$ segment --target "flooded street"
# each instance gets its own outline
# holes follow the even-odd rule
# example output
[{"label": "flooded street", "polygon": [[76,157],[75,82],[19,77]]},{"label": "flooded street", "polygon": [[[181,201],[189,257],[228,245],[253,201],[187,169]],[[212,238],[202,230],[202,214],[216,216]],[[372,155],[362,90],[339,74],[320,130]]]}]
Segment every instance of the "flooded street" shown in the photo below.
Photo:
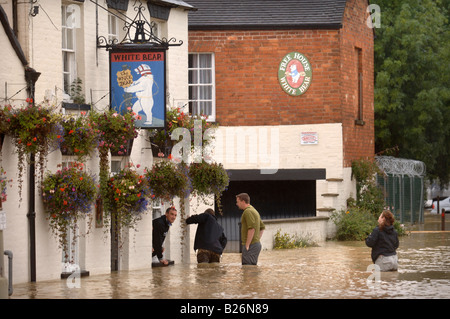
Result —
[{"label": "flooded street", "polygon": [[[450,232],[440,232],[440,216],[427,215],[425,225],[418,225],[410,235],[401,237],[398,251],[399,261],[399,272],[380,273],[380,278],[367,269],[372,263],[370,256],[370,248],[366,247],[364,242],[340,242],[330,241],[321,243],[319,247],[285,250],[261,251],[258,266],[242,266],[240,262],[240,254],[225,253],[220,264],[206,265],[198,265],[193,258],[190,264],[132,271],[122,271],[110,274],[84,277],[80,279],[78,287],[68,287],[67,280],[58,280],[15,285],[11,299],[51,299],[68,298],[109,299],[113,298],[150,299],[238,299],[261,298],[273,299],[326,298],[435,298],[450,299]],[[450,217],[447,213],[446,229],[450,231]]]}]

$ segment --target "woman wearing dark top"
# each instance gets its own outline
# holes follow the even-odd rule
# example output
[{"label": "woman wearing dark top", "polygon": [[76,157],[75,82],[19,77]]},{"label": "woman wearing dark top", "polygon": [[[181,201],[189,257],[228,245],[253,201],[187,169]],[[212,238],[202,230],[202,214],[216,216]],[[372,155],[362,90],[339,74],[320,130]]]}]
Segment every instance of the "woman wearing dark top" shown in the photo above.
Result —
[{"label": "woman wearing dark top", "polygon": [[396,250],[399,246],[398,234],[397,233],[393,226],[395,219],[392,213],[388,210],[384,210],[379,217],[378,221],[378,225],[366,239],[366,245],[372,248],[371,257],[374,263],[379,266],[381,271],[396,271],[398,267],[398,260]]}]

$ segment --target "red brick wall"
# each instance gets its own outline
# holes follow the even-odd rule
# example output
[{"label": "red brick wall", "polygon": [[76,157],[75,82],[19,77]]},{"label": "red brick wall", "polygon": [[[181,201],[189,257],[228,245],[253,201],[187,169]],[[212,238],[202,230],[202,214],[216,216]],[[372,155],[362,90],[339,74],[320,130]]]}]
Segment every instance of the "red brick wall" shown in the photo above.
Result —
[{"label": "red brick wall", "polygon": [[[353,159],[373,157],[374,153],[374,66],[373,48],[374,30],[368,27],[366,23],[369,14],[366,10],[368,5],[367,1],[359,0],[348,1],[343,20],[343,27],[340,32],[341,73],[342,80],[341,87],[342,118],[344,139],[344,166],[350,166]],[[362,55],[363,89],[363,117],[364,125],[355,125],[355,120],[358,116],[358,107],[357,54],[355,48],[360,48]]]},{"label": "red brick wall", "polygon": [[[189,31],[189,52],[197,53],[206,52],[215,54],[216,88],[216,119],[222,126],[233,125],[284,125],[330,123],[344,123],[344,166],[349,166],[352,159],[364,156],[372,156],[374,147],[373,124],[373,31],[365,25],[367,1],[354,0],[348,2],[344,18],[344,27],[339,30],[303,30],[193,31]],[[283,91],[278,81],[277,74],[279,64],[284,56],[293,51],[300,52],[308,58],[312,69],[312,81],[308,90],[301,96],[291,96]],[[355,121],[357,114],[357,60],[354,52],[356,46],[362,48],[364,69],[364,126],[356,126]]]}]

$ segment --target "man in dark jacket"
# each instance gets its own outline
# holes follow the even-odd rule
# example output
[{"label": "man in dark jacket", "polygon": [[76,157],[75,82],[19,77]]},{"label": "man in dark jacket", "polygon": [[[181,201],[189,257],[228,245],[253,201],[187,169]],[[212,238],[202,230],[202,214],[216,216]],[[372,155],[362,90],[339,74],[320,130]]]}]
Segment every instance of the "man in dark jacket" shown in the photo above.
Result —
[{"label": "man in dark jacket", "polygon": [[220,262],[220,257],[226,245],[227,241],[223,228],[217,221],[214,210],[208,208],[204,213],[197,215],[193,215],[186,219],[186,224],[198,224],[198,226],[195,237],[194,246],[194,250],[197,250],[197,259],[198,263],[207,263]]},{"label": "man in dark jacket", "polygon": [[371,257],[373,262],[380,267],[380,271],[395,271],[398,267],[398,260],[396,250],[399,246],[398,235],[393,225],[395,220],[393,214],[385,209],[379,217],[378,221],[378,225],[366,239],[366,245],[372,248]]},{"label": "man in dark jacket", "polygon": [[162,216],[153,220],[152,225],[153,225],[152,238],[152,243],[153,247],[152,250],[152,257],[157,256],[158,260],[164,265],[168,265],[169,263],[163,256],[164,248],[162,247],[169,228],[175,220],[177,216],[177,211],[174,206],[167,208],[165,215]]}]

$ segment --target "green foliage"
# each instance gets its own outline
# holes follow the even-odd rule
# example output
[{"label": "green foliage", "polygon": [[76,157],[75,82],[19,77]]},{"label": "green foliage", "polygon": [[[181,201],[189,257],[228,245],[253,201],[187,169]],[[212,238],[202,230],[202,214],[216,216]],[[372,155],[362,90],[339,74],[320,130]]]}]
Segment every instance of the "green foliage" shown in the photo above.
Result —
[{"label": "green foliage", "polygon": [[337,229],[336,240],[364,240],[371,232],[375,228],[377,224],[377,219],[369,212],[367,210],[356,207],[353,207],[345,211],[343,210],[332,214],[331,218],[336,225]]},{"label": "green foliage", "polygon": [[94,177],[83,171],[83,164],[76,163],[71,167],[59,170],[55,173],[48,172],[42,184],[42,197],[44,205],[52,231],[58,237],[60,246],[66,253],[68,246],[67,237],[69,230],[73,230],[76,235],[77,220],[83,217],[90,212],[97,193]]},{"label": "green foliage", "polygon": [[405,226],[399,223],[401,222],[395,221],[393,227],[394,225],[394,228],[397,232],[399,236],[403,236],[407,234],[406,228],[404,227]]},{"label": "green foliage", "polygon": [[311,236],[305,236],[303,237],[296,234],[292,235],[285,233],[281,233],[281,229],[278,229],[275,235],[274,240],[274,249],[285,249],[302,248],[314,246],[318,245],[312,240]]},{"label": "green foliage", "polygon": [[143,175],[136,173],[131,164],[119,172],[109,178],[107,185],[107,191],[104,200],[105,209],[109,215],[114,215],[115,222],[122,227],[130,228],[134,228],[137,222],[142,218],[142,214],[147,208],[149,194],[146,180]]},{"label": "green foliage", "polygon": [[187,194],[189,186],[188,182],[187,169],[184,164],[176,164],[170,161],[163,160],[153,165],[151,169],[146,169],[145,177],[146,177],[152,197],[160,198],[161,200],[172,201],[175,196],[182,198],[184,198]]},{"label": "green foliage", "polygon": [[418,0],[408,0],[400,1],[380,0],[376,2],[381,7],[381,28],[375,30],[375,117],[376,153],[397,146],[401,146],[396,156],[423,161],[426,165],[428,180],[438,178],[442,186],[450,181],[450,150],[448,143],[450,139],[450,86],[450,38],[448,1]]},{"label": "green foliage", "polygon": [[91,123],[93,124],[94,128],[99,130],[100,135],[99,142],[99,148],[105,148],[113,152],[125,151],[126,146],[129,140],[134,139],[138,134],[137,128],[135,124],[137,117],[135,113],[131,112],[127,112],[123,114],[119,114],[113,110],[109,110],[102,113],[94,112],[90,113]]},{"label": "green foliage", "polygon": [[6,202],[7,198],[7,186],[9,183],[11,188],[12,179],[7,180],[6,175],[6,171],[0,165],[0,201],[2,202]]},{"label": "green foliage", "polygon": [[375,217],[378,217],[385,205],[383,194],[382,190],[378,186],[375,178],[376,174],[382,174],[375,162],[365,159],[352,161],[352,173],[356,180],[357,195],[356,202],[352,204],[370,213]]},{"label": "green foliage", "polygon": [[229,183],[229,177],[227,173],[222,164],[214,163],[209,163],[203,160],[201,163],[194,163],[190,164],[189,169],[189,177],[191,181],[192,187],[192,194],[203,198],[209,195],[215,195],[216,201],[218,208],[219,213],[221,213],[221,207],[220,198],[223,191],[228,187]]},{"label": "green foliage", "polygon": [[349,198],[347,202],[348,209],[344,211],[339,211],[332,214],[331,218],[337,227],[336,239],[341,240],[364,240],[371,232],[377,224],[377,220],[385,205],[384,199],[382,191],[377,185],[375,178],[377,174],[382,174],[375,162],[367,159],[360,159],[352,162],[352,174],[356,181],[357,194],[356,199]]},{"label": "green foliage", "polygon": [[8,133],[8,132],[10,128],[11,114],[12,106],[10,105],[7,105],[0,107],[0,134],[3,134]]},{"label": "green foliage", "polygon": [[11,109],[10,120],[10,124],[8,133],[12,136],[18,156],[18,172],[19,196],[21,201],[23,177],[25,166],[32,159],[28,155],[32,154],[37,156],[35,162],[39,168],[40,173],[39,175],[41,182],[44,177],[46,158],[52,148],[56,147],[59,134],[58,128],[58,124],[60,120],[60,115],[54,112],[54,107],[47,105],[35,105],[31,99],[27,99],[27,104],[24,108]]},{"label": "green foliage", "polygon": [[[206,136],[205,131],[211,128],[215,128],[219,125],[207,121],[208,116],[204,115],[194,115],[182,112],[181,108],[169,108],[166,113],[166,128],[161,130],[161,129],[151,131],[150,136],[150,142],[163,153],[168,146],[169,149],[178,141],[172,140],[172,135],[177,128],[184,128],[188,130],[191,136],[190,142],[192,149],[194,146],[194,138],[196,129],[200,132],[203,139],[202,144],[203,147],[207,146],[211,142],[212,136]],[[162,157],[169,155],[167,154],[162,154]]]},{"label": "green foliage", "polygon": [[79,104],[84,104],[85,102],[85,97],[83,93],[82,84],[82,80],[79,78],[78,78],[74,80],[70,86],[70,96],[74,103]]},{"label": "green foliage", "polygon": [[65,117],[61,123],[63,130],[63,135],[60,143],[60,147],[63,153],[76,155],[78,161],[83,161],[94,151],[98,144],[99,130],[95,128],[95,124],[91,124],[89,117],[86,116],[85,112],[82,112],[81,116],[74,117],[70,116]]}]

